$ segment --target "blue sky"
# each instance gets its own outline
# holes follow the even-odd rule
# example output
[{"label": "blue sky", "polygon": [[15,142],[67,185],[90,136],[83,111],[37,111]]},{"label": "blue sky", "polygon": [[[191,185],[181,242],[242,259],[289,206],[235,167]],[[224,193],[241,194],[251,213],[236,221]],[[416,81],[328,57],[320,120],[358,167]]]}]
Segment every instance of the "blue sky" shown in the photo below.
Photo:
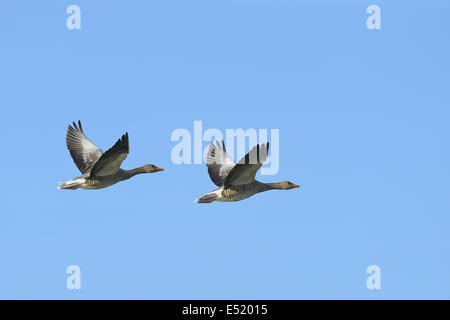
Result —
[{"label": "blue sky", "polygon": [[[0,242],[0,298],[61,299],[408,299],[450,299],[450,218],[449,85],[450,65],[448,1],[295,1],[289,0],[95,1],[10,1],[0,3],[0,97],[2,132]],[[173,165],[170,156],[174,144],[169,137],[177,127],[192,131],[194,120],[202,120],[204,128],[280,129],[280,171],[274,176],[257,176],[264,182],[287,180],[300,184],[302,189],[268,192],[237,203],[196,204],[193,200],[214,188],[204,165]],[[89,137],[105,151],[127,130],[129,134],[131,151],[123,166],[128,169],[151,162],[166,169],[162,173],[139,176],[101,191],[58,191],[56,183],[79,175],[64,144],[67,125],[80,118]],[[66,8],[73,3],[81,7],[81,30],[66,29]],[[381,7],[381,30],[366,29],[366,8],[373,3]],[[381,290],[366,289],[366,267],[375,264],[381,267]],[[67,266],[78,265],[81,269],[81,290],[66,289]]]}]

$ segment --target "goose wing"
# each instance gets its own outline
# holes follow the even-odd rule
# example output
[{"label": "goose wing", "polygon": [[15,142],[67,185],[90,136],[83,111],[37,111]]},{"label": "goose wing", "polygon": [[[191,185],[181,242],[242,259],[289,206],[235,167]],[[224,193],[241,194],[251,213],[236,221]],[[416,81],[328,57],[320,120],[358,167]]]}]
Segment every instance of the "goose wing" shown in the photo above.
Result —
[{"label": "goose wing", "polygon": [[101,149],[97,146],[89,139],[85,135],[80,121],[78,121],[78,125],[73,121],[73,126],[69,124],[66,136],[66,144],[69,151],[74,162],[79,169],[83,174],[89,172],[96,162],[102,155]]},{"label": "goose wing", "polygon": [[117,142],[100,157],[93,167],[90,173],[90,176],[105,176],[113,174],[119,171],[120,167],[122,163],[126,158],[129,152],[129,144],[128,133],[125,133]]},{"label": "goose wing", "polygon": [[257,145],[250,150],[233,168],[229,173],[224,183],[225,186],[236,185],[243,185],[251,183],[255,180],[255,175],[267,158],[269,147],[269,143],[265,144]]},{"label": "goose wing", "polygon": [[206,162],[208,168],[208,172],[211,179],[217,186],[223,186],[224,182],[228,175],[235,165],[235,162],[230,158],[226,152],[224,141],[222,140],[220,144],[217,140],[216,145],[212,143],[211,144],[207,155]]}]

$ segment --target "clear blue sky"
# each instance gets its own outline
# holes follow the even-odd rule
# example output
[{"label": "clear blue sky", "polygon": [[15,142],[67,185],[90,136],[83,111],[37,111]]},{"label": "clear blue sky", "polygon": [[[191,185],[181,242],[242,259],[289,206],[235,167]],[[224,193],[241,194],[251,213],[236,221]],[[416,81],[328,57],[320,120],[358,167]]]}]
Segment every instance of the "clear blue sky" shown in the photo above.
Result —
[{"label": "clear blue sky", "polygon": [[[450,110],[450,52],[448,15],[450,7],[449,1],[303,1],[274,0],[110,1],[8,1],[0,3],[0,93],[2,148],[0,161],[2,166],[0,230],[0,298],[36,298],[81,299],[100,298],[197,299],[257,298],[269,299],[333,299],[450,298],[450,187]],[[193,200],[214,188],[204,165],[173,165],[169,156],[175,143],[169,140],[173,130],[181,127],[192,131],[194,120],[202,120],[204,128],[255,128],[280,129],[280,170],[276,176],[258,176],[263,182],[289,180],[303,186],[296,190],[267,192],[241,202],[206,205],[195,204]],[[127,169],[152,162],[166,169],[162,173],[139,176],[101,191],[58,191],[56,183],[79,175],[65,146],[65,132],[70,121],[82,119],[87,135],[105,151],[127,130],[129,134],[131,151],[123,166]],[[366,289],[366,268],[373,263],[381,268],[381,291]],[[366,29],[366,8],[372,4],[380,5],[382,30]],[[81,7],[81,30],[66,29],[66,8],[73,3]],[[81,291],[66,289],[66,267],[80,265],[82,286]]]}]

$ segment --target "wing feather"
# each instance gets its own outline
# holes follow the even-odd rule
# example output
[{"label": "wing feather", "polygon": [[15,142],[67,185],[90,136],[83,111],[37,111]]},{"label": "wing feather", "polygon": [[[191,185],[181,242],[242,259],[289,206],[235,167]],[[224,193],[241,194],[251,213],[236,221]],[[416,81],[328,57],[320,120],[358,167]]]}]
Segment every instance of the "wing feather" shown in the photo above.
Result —
[{"label": "wing feather", "polygon": [[243,185],[251,183],[255,180],[256,173],[267,159],[269,148],[269,143],[265,144],[257,145],[250,150],[233,168],[229,173],[227,177],[224,182],[224,186],[237,185]]},{"label": "wing feather", "polygon": [[69,151],[74,162],[78,168],[83,174],[89,172],[94,165],[97,161],[102,155],[102,150],[97,146],[89,139],[85,135],[80,121],[78,121],[78,125],[73,121],[73,126],[69,124],[66,136],[66,144]]},{"label": "wing feather", "polygon": [[97,176],[105,176],[113,174],[119,171],[120,167],[122,163],[126,158],[129,152],[129,144],[128,133],[125,133],[116,143],[101,156],[95,164],[90,173],[90,177]]},{"label": "wing feather", "polygon": [[207,155],[206,162],[208,168],[208,172],[211,179],[217,186],[222,186],[229,173],[233,168],[235,166],[235,162],[230,158],[226,152],[224,141],[222,140],[220,144],[217,140],[215,146],[212,142]]}]

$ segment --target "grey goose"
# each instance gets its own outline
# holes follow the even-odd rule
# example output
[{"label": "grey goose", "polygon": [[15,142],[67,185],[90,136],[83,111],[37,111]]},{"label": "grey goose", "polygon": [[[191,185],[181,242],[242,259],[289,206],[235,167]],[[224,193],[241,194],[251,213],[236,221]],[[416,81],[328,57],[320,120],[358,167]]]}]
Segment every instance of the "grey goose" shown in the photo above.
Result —
[{"label": "grey goose", "polygon": [[269,143],[254,146],[237,164],[228,156],[223,139],[220,144],[217,140],[216,144],[211,143],[208,152],[206,160],[209,175],[211,179],[219,188],[210,192],[196,200],[197,203],[210,203],[214,201],[229,202],[239,201],[250,197],[258,193],[274,189],[287,190],[300,187],[299,185],[286,181],[275,183],[263,183],[255,180],[256,173],[261,168],[262,164],[266,161],[269,149]]},{"label": "grey goose", "polygon": [[129,179],[137,174],[158,172],[164,170],[152,164],[148,164],[131,170],[125,170],[120,168],[122,163],[126,158],[129,152],[129,142],[128,133],[125,133],[111,148],[104,152],[85,135],[80,121],[78,121],[78,126],[73,121],[73,126],[69,124],[66,136],[66,144],[74,162],[83,175],[70,180],[60,183],[58,189],[67,189],[74,190],[78,188],[87,189],[99,189],[108,187],[121,181]]}]

